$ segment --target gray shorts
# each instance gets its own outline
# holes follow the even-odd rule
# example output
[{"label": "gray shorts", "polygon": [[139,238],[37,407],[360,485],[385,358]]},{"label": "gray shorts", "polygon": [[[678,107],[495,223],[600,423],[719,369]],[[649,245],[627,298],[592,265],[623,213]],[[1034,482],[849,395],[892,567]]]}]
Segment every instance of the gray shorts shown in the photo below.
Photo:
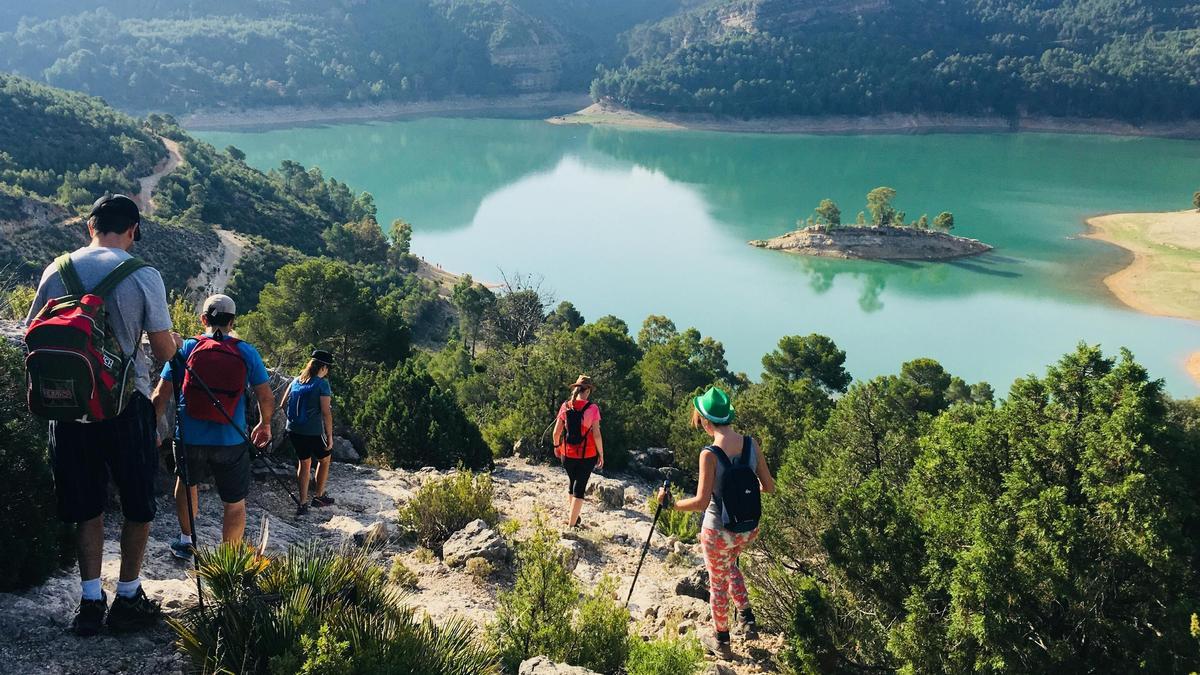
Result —
[{"label": "gray shorts", "polygon": [[[250,468],[251,460],[248,444],[242,443],[234,446],[186,445],[187,485],[194,486],[201,482],[214,483],[221,500],[226,503],[234,503],[244,500],[248,494],[251,476]],[[181,467],[176,467],[176,476],[182,476]]]}]

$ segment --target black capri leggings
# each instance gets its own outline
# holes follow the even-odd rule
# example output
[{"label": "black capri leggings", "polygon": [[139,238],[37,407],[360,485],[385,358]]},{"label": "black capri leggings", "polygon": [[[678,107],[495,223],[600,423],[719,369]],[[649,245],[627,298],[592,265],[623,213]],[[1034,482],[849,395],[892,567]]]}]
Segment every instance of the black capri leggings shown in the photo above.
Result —
[{"label": "black capri leggings", "polygon": [[590,476],[598,461],[598,457],[580,459],[574,458],[564,458],[563,463],[569,478],[569,493],[578,499],[583,499],[585,495]]}]

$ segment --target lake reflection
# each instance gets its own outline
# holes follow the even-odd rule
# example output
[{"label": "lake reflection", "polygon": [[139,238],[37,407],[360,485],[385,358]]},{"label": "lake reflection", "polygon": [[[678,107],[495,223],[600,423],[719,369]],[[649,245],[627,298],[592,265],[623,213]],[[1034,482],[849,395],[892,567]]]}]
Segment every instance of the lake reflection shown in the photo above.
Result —
[{"label": "lake reflection", "polygon": [[[1179,396],[1200,392],[1182,371],[1183,359],[1200,346],[1196,323],[1144,316],[1119,306],[1104,290],[1099,279],[1124,263],[1122,251],[1079,237],[1086,215],[1102,212],[1185,208],[1200,170],[1200,143],[1063,135],[773,136],[692,132],[672,133],[553,126],[537,121],[432,119],[264,132],[197,134],[218,146],[237,145],[257,167],[269,168],[288,158],[314,166],[376,196],[382,223],[401,216],[415,224],[414,251],[450,269],[493,280],[500,271],[541,274],[561,299],[570,299],[589,318],[615,313],[636,329],[646,314],[662,314],[723,341],[732,367],[757,374],[760,358],[784,334],[819,332],[831,336],[849,353],[848,364],[856,378],[896,371],[903,360],[929,355],[968,381],[987,379],[1002,393],[1015,377],[1039,371],[1083,340],[1100,343],[1111,353],[1126,345]],[[912,218],[945,210],[955,213],[958,233],[996,246],[993,253],[946,263],[869,262],[805,258],[748,247],[746,240],[780,235],[824,198],[835,198],[848,222],[863,208],[867,190],[886,184],[898,189],[897,205]]]}]

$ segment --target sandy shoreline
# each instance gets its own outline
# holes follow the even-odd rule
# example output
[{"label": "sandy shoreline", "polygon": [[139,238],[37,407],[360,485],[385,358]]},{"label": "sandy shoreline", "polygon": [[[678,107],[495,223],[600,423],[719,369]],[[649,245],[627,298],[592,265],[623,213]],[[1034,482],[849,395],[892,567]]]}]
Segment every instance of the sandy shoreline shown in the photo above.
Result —
[{"label": "sandy shoreline", "polygon": [[262,108],[202,111],[179,116],[179,122],[187,130],[263,129],[345,122],[360,122],[421,117],[483,116],[488,117],[526,117],[539,118],[578,109],[591,101],[587,94],[561,93],[535,94],[500,97],[452,97],[438,100],[411,102],[396,102],[362,105],[321,107],[313,106],[281,106]]},{"label": "sandy shoreline", "polygon": [[581,124],[657,130],[697,130],[754,133],[803,134],[988,133],[1024,131],[1031,132],[1097,134],[1195,139],[1200,138],[1200,121],[1138,126],[1116,120],[1036,117],[1027,117],[1015,122],[1007,118],[992,116],[977,117],[942,114],[889,114],[865,117],[839,116],[813,117],[784,117],[739,119],[702,114],[670,114],[650,115],[599,104],[593,104],[572,114],[551,117],[547,121],[553,124]]},{"label": "sandy shoreline", "polygon": [[[1090,231],[1084,236],[1116,245],[1132,253],[1133,259],[1129,265],[1105,278],[1104,283],[1118,300],[1137,311],[1149,314],[1200,321],[1200,213],[1191,210],[1179,212],[1110,214],[1087,219]],[[1188,356],[1183,366],[1196,382],[1200,383],[1200,350]]]}]

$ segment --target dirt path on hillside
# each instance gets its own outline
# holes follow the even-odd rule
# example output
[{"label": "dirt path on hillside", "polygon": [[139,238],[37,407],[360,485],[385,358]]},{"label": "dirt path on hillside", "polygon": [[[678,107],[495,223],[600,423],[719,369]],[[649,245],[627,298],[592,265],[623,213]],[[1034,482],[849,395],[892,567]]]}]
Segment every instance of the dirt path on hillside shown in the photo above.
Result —
[{"label": "dirt path on hillside", "polygon": [[152,199],[153,194],[162,178],[172,172],[180,166],[183,160],[178,143],[166,138],[158,137],[168,151],[168,156],[156,166],[154,172],[150,175],[139,179],[140,189],[136,199],[143,215],[152,215],[154,211],[154,205]]},{"label": "dirt path on hillside", "polygon": [[[0,663],[4,672],[72,674],[79,673],[182,673],[186,664],[174,653],[172,632],[166,626],[120,639],[105,634],[91,639],[75,638],[68,629],[80,593],[74,565],[39,586],[21,593],[0,593],[0,632],[9,639],[0,642]],[[426,481],[447,472],[387,470],[334,462],[328,490],[338,503],[296,519],[290,499],[274,481],[253,483],[248,501],[247,539],[256,542],[264,513],[270,516],[270,549],[276,553],[295,543],[316,540],[335,547],[370,525],[383,520],[394,530],[397,509]],[[582,531],[563,535],[581,544],[582,554],[574,573],[586,589],[607,575],[615,577],[621,597],[628,588],[651,522],[644,505],[654,485],[626,475],[614,476],[627,486],[625,508],[602,508],[593,495],[585,506]],[[415,545],[394,536],[375,557],[385,569],[397,555],[420,579],[410,601],[437,619],[459,614],[482,627],[493,619],[498,591],[512,587],[512,569],[502,569],[483,582],[418,550]],[[710,615],[706,601],[674,594],[676,581],[702,562],[697,545],[677,545],[656,532],[630,606],[638,631],[649,633],[671,629],[680,622],[693,622],[702,628]],[[552,523],[561,509],[566,479],[559,467],[531,464],[519,459],[504,459],[494,469],[495,504],[502,519],[519,523],[514,539],[528,538],[540,514]],[[186,566],[169,555],[168,543],[178,532],[173,502],[160,490],[157,516],[153,522],[142,575],[146,591],[172,616],[195,602],[195,585]],[[738,673],[775,672],[773,655],[782,647],[780,637],[766,635],[754,642],[733,641],[739,660],[723,664]],[[119,511],[114,505],[108,512],[102,577],[110,597],[119,571]],[[215,492],[202,484],[197,525],[200,542],[214,542],[220,538],[220,504]],[[294,465],[283,461],[276,467],[281,474],[290,473]],[[645,619],[647,611],[656,613],[659,619]],[[667,558],[672,549],[683,553]]]},{"label": "dirt path on hillside", "polygon": [[[220,228],[213,228],[220,241],[219,246],[211,251],[201,263],[201,270],[188,284],[189,291],[194,291],[198,298],[197,302],[202,303],[204,298],[213,293],[224,293],[233,272],[250,243],[243,235]],[[198,304],[197,311],[201,310]]]}]

